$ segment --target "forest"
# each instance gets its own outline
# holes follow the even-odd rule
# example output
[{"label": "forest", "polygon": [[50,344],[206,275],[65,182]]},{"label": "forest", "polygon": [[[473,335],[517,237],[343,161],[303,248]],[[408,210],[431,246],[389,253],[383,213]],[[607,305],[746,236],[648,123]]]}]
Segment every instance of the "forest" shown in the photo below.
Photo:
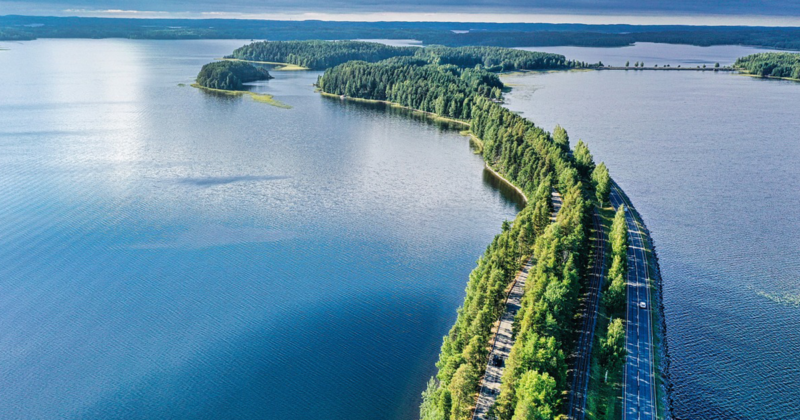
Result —
[{"label": "forest", "polygon": [[461,47],[455,48],[434,45],[423,48],[418,48],[416,55],[434,64],[451,64],[462,67],[469,67],[482,66],[488,71],[497,72],[519,70],[562,69],[569,68],[586,67],[587,64],[568,60],[562,55],[548,53],[527,51],[497,47]]},{"label": "forest", "polygon": [[800,80],[800,54],[796,53],[772,52],[768,53],[759,53],[746,56],[737,59],[734,65],[737,68],[751,74],[763,77],[787,78]]},{"label": "forest", "polygon": [[[571,154],[568,133],[558,126],[552,134],[498,104],[502,85],[496,76],[480,68],[461,68],[452,64],[432,64],[417,57],[403,57],[376,63],[351,62],[327,70],[319,81],[319,87],[326,93],[369,99],[388,100],[409,107],[468,121],[473,135],[482,143],[481,153],[487,164],[524,191],[530,200],[513,222],[504,223],[501,232],[488,247],[469,277],[465,300],[449,333],[444,337],[435,377],[430,380],[424,393],[420,413],[422,420],[465,420],[470,418],[481,376],[485,370],[492,325],[502,312],[506,288],[524,262],[534,256],[535,264],[528,277],[522,308],[516,315],[514,328],[517,339],[507,363],[501,393],[492,414],[501,419],[555,418],[563,412],[562,396],[567,392],[567,356],[574,346],[574,318],[587,271],[589,249],[588,230],[597,195],[607,198],[608,179],[604,164],[596,168],[586,145],[580,142]],[[554,188],[563,195],[563,204],[554,223],[550,219],[552,207],[550,194]],[[471,66],[474,62],[465,60],[464,65]]]},{"label": "forest", "polygon": [[309,41],[264,41],[252,43],[236,49],[228,58],[257,61],[288,63],[294,64],[312,69],[324,69],[353,60],[372,62],[380,61],[391,57],[415,55],[416,47],[395,47],[377,43],[353,41],[329,41],[311,40]]},{"label": "forest", "polygon": [[243,84],[246,83],[261,80],[267,80],[272,78],[268,71],[263,68],[257,67],[245,62],[229,61],[219,61],[205,64],[201,69],[197,77],[196,82],[201,86],[208,88],[227,90],[244,90]]},{"label": "forest", "polygon": [[375,62],[390,58],[413,56],[416,60],[405,62],[416,64],[423,62],[434,64],[451,64],[461,67],[470,67],[481,66],[490,71],[558,69],[588,67],[586,63],[566,60],[563,55],[547,53],[526,51],[497,47],[461,47],[455,48],[434,45],[422,48],[418,47],[395,47],[377,43],[356,41],[264,41],[252,43],[236,49],[228,58],[257,61],[290,63],[313,69],[326,69],[353,60]]},{"label": "forest", "polygon": [[523,47],[530,46],[568,46],[617,47],[631,45],[636,42],[656,42],[707,46],[712,45],[746,45],[784,49],[800,49],[800,28],[772,27],[653,25],[606,25],[519,23],[396,22],[336,22],[314,21],[278,21],[235,19],[137,19],[20,16],[0,16],[0,40],[30,40],[40,38],[120,38],[143,39],[254,39],[284,40],[337,39],[416,39],[426,45]]},{"label": "forest", "polygon": [[451,65],[417,65],[407,63],[414,60],[393,59],[383,63],[368,63],[360,61],[346,63],[327,70],[318,80],[318,86],[326,93],[351,97],[392,102],[415,109],[457,119],[466,120],[470,119],[476,97],[487,97],[497,99],[501,97],[503,85],[496,75],[479,69],[461,68]]}]

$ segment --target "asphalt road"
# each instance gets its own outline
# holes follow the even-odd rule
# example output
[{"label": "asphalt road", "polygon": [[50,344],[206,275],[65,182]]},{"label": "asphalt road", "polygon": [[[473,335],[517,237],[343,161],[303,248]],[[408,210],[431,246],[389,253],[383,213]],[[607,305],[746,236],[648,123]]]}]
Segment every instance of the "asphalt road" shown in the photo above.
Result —
[{"label": "asphalt road", "polygon": [[578,420],[583,420],[585,416],[586,396],[590,375],[591,358],[597,317],[597,312],[605,275],[605,250],[606,246],[605,237],[599,215],[595,212],[593,216],[593,223],[596,231],[594,239],[594,261],[592,270],[589,277],[589,283],[587,293],[581,311],[580,330],[572,365],[569,397],[567,414],[569,419]]},{"label": "asphalt road", "polygon": [[[528,273],[534,261],[531,257],[517,276],[506,301],[506,307],[500,319],[500,323],[492,345],[484,375],[481,381],[481,386],[473,415],[473,420],[486,420],[488,411],[494,404],[499,395],[501,381],[507,359],[515,340],[512,331],[515,315],[520,308]],[[551,215],[551,220],[555,220],[556,216],[562,205],[562,196],[553,189],[551,196],[554,209]],[[499,366],[495,366],[494,360],[503,360]]]},{"label": "asphalt road", "polygon": [[[653,361],[653,335],[651,319],[652,304],[648,290],[649,279],[646,253],[644,246],[644,237],[630,204],[617,185],[613,184],[611,191],[611,201],[615,208],[623,204],[628,208],[626,218],[629,234],[626,315],[626,345],[627,355],[624,368],[623,385],[623,415],[625,420],[655,420],[657,416],[656,410],[655,379]],[[645,302],[646,308],[639,307],[641,302]]]}]

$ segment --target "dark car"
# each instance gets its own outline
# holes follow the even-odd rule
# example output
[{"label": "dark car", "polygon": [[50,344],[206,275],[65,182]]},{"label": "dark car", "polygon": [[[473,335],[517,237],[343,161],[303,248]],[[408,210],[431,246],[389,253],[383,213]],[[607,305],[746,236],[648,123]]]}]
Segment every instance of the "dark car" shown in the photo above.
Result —
[{"label": "dark car", "polygon": [[502,357],[498,356],[494,356],[492,360],[492,365],[496,367],[503,367],[504,365],[504,360]]}]

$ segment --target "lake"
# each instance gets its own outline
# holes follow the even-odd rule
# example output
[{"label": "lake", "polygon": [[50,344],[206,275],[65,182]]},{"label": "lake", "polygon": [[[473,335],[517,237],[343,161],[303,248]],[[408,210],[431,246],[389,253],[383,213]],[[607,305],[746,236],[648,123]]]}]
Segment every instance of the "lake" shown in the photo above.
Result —
[{"label": "lake", "polygon": [[105,418],[264,419],[411,419],[417,417],[420,394],[433,373],[441,340],[453,323],[471,270],[505,219],[512,219],[520,207],[484,174],[482,161],[458,132],[400,112],[320,97],[312,86],[319,72],[272,72],[275,78],[253,88],[294,107],[285,110],[245,98],[218,97],[188,86],[203,64],[230,52],[247,41],[40,40],[22,43],[1,43],[0,62],[4,77],[0,92],[0,388],[0,417],[23,419]]},{"label": "lake", "polygon": [[[573,145],[579,138],[587,142],[597,162],[605,160],[612,176],[629,195],[650,229],[660,258],[675,413],[679,419],[800,419],[800,262],[798,251],[800,247],[800,121],[797,106],[800,102],[800,83],[757,79],[741,75],[720,73],[632,71],[537,73],[502,78],[514,88],[506,97],[507,106],[547,129],[560,124],[568,130]],[[649,44],[639,44],[631,47],[609,49],[565,47],[536,49],[565,54],[573,59],[624,66],[626,60],[663,65],[732,64],[737,57],[764,50],[739,46],[707,47]]]}]

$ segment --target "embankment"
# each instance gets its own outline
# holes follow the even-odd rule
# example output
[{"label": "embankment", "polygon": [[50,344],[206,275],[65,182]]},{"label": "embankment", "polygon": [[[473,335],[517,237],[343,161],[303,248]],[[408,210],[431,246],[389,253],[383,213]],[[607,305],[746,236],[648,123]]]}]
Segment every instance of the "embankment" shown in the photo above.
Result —
[{"label": "embankment", "polygon": [[663,283],[655,245],[652,235],[630,199],[619,185],[612,180],[613,186],[617,188],[622,196],[628,208],[644,234],[645,250],[648,257],[648,267],[650,271],[648,275],[652,281],[650,289],[651,299],[656,305],[657,310],[653,312],[652,327],[655,343],[654,362],[656,374],[658,417],[664,419],[672,419],[672,400],[670,394],[672,386],[669,374],[669,368],[670,362],[668,344],[666,338],[666,326],[663,301]]}]

